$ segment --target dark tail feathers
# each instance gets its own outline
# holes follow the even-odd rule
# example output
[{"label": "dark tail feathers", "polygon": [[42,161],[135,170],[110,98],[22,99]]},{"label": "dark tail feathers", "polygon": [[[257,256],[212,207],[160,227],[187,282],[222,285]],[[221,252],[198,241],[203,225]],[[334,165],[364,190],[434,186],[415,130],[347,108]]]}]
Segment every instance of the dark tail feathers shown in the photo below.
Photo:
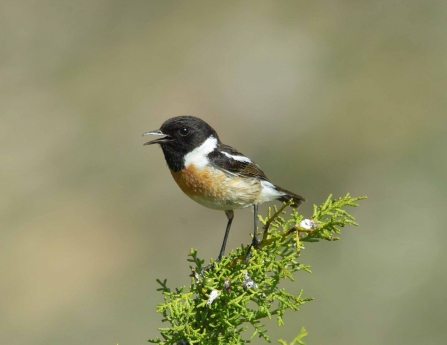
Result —
[{"label": "dark tail feathers", "polygon": [[282,196],[277,199],[278,200],[282,202],[288,202],[292,199],[293,199],[293,203],[291,206],[295,208],[299,207],[301,203],[306,201],[306,199],[305,198],[301,196],[284,189],[277,186],[275,186],[277,190],[287,194]]}]

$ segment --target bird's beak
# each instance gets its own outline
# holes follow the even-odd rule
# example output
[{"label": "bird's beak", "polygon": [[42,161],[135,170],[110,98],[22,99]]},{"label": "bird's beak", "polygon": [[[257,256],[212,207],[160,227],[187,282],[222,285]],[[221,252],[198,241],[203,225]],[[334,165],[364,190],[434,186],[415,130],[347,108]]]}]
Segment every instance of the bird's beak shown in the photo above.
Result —
[{"label": "bird's beak", "polygon": [[144,145],[159,144],[172,140],[172,137],[169,136],[165,134],[159,130],[154,130],[156,131],[152,131],[144,133],[143,136],[149,135],[166,136],[162,138],[161,138],[151,141],[145,143]]}]

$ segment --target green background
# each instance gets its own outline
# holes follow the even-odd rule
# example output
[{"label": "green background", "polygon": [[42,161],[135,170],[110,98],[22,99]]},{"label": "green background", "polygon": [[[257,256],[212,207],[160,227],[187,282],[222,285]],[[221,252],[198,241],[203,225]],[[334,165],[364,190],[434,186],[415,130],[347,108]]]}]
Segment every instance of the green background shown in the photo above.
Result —
[{"label": "green background", "polygon": [[[345,229],[340,242],[308,245],[301,261],[312,266],[313,274],[300,273],[288,289],[316,298],[297,313],[285,315],[285,327],[269,322],[271,339],[292,339],[303,325],[309,330],[308,344],[444,344],[447,337],[445,228],[447,159],[447,2],[443,1],[122,1],[1,1],[0,5],[0,344],[144,344],[147,338],[157,336],[161,318],[154,310],[160,299],[155,278],[167,278],[172,287],[189,283],[186,255],[192,246],[205,258],[216,257],[227,222],[224,213],[204,208],[185,197],[172,180],[159,147],[143,147],[142,132],[157,129],[167,118],[186,114],[200,117],[214,126],[223,142],[235,147],[258,163],[272,181],[309,199],[299,210],[308,216],[314,203],[320,203],[330,194],[369,195],[353,213],[361,227]],[[237,211],[227,249],[249,242],[253,214],[248,210]]]}]

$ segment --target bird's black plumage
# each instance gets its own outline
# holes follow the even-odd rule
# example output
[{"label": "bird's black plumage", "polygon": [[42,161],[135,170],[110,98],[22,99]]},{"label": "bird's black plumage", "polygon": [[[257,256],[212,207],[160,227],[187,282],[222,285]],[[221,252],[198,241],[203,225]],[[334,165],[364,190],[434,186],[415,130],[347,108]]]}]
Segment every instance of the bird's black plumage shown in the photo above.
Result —
[{"label": "bird's black plumage", "polygon": [[[257,233],[257,212],[258,204],[276,199],[285,202],[293,200],[293,206],[298,207],[305,199],[298,195],[271,183],[259,166],[233,147],[223,144],[214,129],[204,121],[196,117],[190,116],[178,116],[164,122],[159,130],[145,133],[144,135],[163,135],[164,137],[147,143],[144,145],[160,144],[172,175],[179,186],[190,198],[203,205],[210,208],[224,210],[228,220],[224,239],[217,261],[221,258],[224,253],[226,241],[234,214],[232,210],[252,205],[254,209],[254,229],[252,247],[258,246]],[[247,253],[247,259],[251,256]]]},{"label": "bird's black plumage", "polygon": [[267,177],[261,169],[253,162],[243,161],[234,159],[225,154],[224,152],[229,153],[230,155],[246,157],[233,148],[226,145],[222,145],[218,147],[208,155],[211,164],[224,170],[241,176],[253,178],[258,178],[262,180],[268,181]]}]

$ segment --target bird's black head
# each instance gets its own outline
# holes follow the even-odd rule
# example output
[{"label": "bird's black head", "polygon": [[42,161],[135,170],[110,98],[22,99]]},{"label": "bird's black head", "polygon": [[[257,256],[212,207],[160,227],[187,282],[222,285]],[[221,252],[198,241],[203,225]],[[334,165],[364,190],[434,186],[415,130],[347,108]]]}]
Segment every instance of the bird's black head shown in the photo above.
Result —
[{"label": "bird's black head", "polygon": [[181,171],[184,167],[184,156],[202,144],[211,136],[219,140],[217,134],[214,129],[201,119],[191,116],[178,116],[170,119],[164,122],[159,130],[148,132],[142,135],[159,135],[164,137],[146,143],[143,145],[160,144],[169,168],[174,171]]}]

